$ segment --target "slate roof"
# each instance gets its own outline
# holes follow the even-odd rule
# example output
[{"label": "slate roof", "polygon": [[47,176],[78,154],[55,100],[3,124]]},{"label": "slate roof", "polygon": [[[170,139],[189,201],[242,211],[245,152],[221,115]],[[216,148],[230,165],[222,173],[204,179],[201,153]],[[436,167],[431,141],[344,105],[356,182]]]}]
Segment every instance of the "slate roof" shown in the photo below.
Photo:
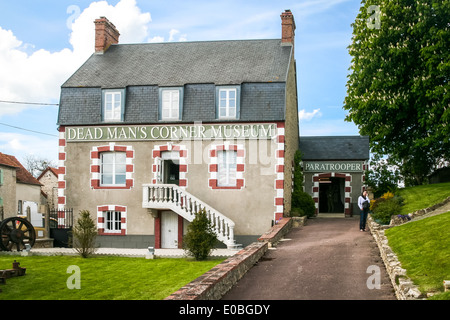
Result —
[{"label": "slate roof", "polygon": [[16,176],[16,181],[19,183],[37,185],[41,186],[42,185],[37,179],[33,177],[29,171],[25,169],[19,161],[13,156],[1,153],[0,154],[0,165],[3,165],[15,168],[17,169]]},{"label": "slate roof", "polygon": [[234,84],[240,84],[246,82],[286,82],[292,47],[281,45],[281,39],[271,40],[240,40],[218,41],[153,43],[139,44],[123,44],[113,45],[103,54],[93,54],[61,87],[87,87],[120,88],[128,86],[150,85],[167,86],[178,86],[196,83],[213,83],[217,85]]},{"label": "slate roof", "polygon": [[365,160],[369,159],[369,136],[315,136],[313,137],[300,137],[299,144],[299,148],[303,155],[302,160]]}]

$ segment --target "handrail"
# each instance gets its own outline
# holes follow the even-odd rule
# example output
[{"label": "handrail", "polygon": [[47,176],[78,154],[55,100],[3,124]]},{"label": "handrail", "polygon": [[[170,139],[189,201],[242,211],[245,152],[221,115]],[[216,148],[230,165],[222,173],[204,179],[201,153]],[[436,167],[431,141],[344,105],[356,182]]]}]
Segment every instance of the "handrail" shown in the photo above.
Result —
[{"label": "handrail", "polygon": [[223,242],[228,246],[232,246],[235,244],[234,237],[234,229],[235,223],[230,219],[218,211],[196,197],[178,186],[173,184],[143,184],[143,208],[166,209],[170,209],[189,221],[194,220],[196,213],[204,209],[207,217],[211,224],[219,240]]}]

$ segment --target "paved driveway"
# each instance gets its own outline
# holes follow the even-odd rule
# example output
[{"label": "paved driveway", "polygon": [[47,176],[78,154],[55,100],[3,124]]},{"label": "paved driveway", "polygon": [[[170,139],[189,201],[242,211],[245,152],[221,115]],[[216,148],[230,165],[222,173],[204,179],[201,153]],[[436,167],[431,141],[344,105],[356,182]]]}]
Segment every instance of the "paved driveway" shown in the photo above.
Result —
[{"label": "paved driveway", "polygon": [[[309,219],[305,226],[292,229],[278,245],[275,249],[269,249],[265,255],[222,299],[255,300],[261,299],[274,300],[331,300],[338,299],[345,300],[349,299],[364,300],[395,300],[394,292],[389,278],[386,272],[376,244],[369,231],[359,232],[359,217],[354,218],[321,218]],[[367,283],[374,288],[369,290]]]}]

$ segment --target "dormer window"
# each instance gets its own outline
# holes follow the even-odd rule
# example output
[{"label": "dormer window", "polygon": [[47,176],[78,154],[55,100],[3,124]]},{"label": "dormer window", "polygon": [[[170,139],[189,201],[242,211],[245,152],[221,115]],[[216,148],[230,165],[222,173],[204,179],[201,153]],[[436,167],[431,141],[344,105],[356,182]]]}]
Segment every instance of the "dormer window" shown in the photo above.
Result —
[{"label": "dormer window", "polygon": [[240,86],[222,86],[220,87],[216,87],[216,111],[218,119],[239,119],[240,101]]},{"label": "dormer window", "polygon": [[125,104],[125,90],[123,89],[111,90],[103,90],[102,114],[104,122],[119,122],[124,120]]},{"label": "dormer window", "polygon": [[160,101],[159,106],[160,104],[159,111],[159,120],[168,121],[177,121],[181,120],[182,116],[183,98],[183,88],[176,87],[178,88],[160,88],[160,93],[159,97]]}]

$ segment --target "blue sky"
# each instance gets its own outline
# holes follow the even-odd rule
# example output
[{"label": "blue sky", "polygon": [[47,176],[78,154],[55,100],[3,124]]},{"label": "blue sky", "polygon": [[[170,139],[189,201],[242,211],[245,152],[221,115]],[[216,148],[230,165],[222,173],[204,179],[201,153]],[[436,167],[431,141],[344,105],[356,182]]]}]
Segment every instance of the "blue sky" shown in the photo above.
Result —
[{"label": "blue sky", "polygon": [[[295,55],[297,63],[298,103],[301,136],[324,135],[358,135],[358,130],[355,125],[344,121],[346,113],[342,108],[345,96],[348,70],[351,60],[347,48],[351,41],[352,30],[350,25],[354,20],[359,10],[361,0],[298,0],[294,1],[238,0],[207,1],[203,0],[112,0],[104,1],[76,0],[26,0],[0,1],[0,100],[34,102],[58,104],[61,84],[93,53],[93,19],[105,15],[118,27],[121,34],[120,43],[246,39],[272,39],[281,37],[281,23],[280,14],[286,9],[292,9],[296,24]],[[21,161],[30,154],[57,162],[58,146],[57,119],[58,107],[53,105],[31,105],[0,103],[0,152],[14,155]],[[36,132],[21,130],[10,126],[25,128]]]}]

